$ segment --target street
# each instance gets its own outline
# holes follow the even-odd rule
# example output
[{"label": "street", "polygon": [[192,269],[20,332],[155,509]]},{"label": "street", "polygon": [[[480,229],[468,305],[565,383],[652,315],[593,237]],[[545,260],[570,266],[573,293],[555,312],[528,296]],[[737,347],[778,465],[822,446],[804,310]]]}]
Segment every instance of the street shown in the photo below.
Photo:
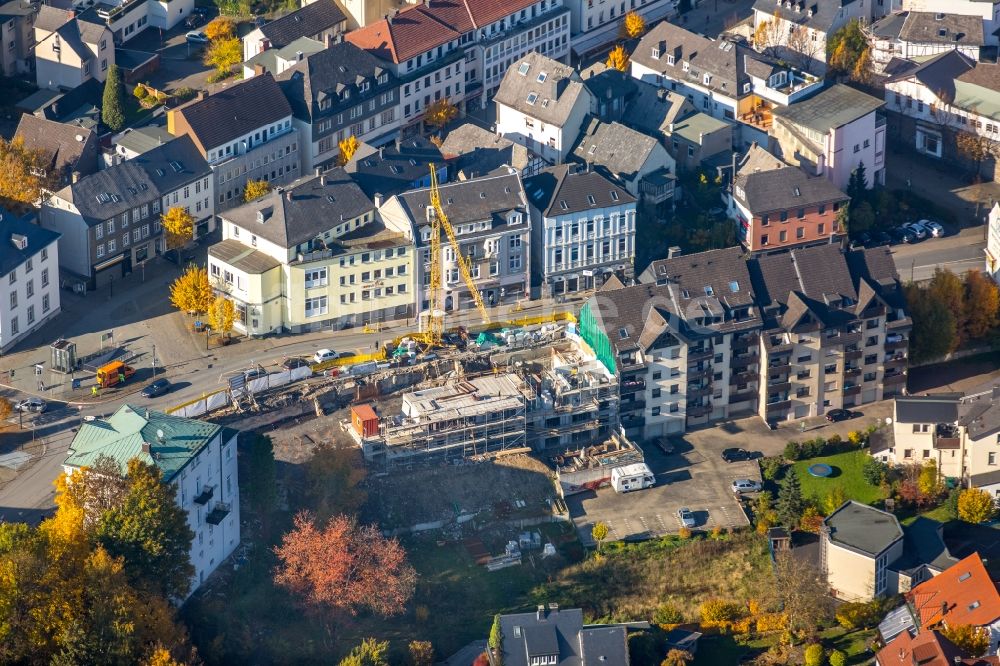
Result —
[{"label": "street", "polygon": [[902,282],[929,280],[939,267],[961,275],[972,269],[984,269],[984,226],[964,228],[957,234],[940,238],[930,238],[911,245],[906,244],[893,246],[892,251],[895,264]]}]

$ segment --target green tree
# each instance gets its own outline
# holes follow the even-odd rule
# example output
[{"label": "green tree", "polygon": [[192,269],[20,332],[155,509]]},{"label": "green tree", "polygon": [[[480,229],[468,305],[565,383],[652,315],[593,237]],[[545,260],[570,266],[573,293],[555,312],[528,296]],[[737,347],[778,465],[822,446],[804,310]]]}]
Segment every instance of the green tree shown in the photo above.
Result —
[{"label": "green tree", "polygon": [[823,506],[822,508],[826,515],[830,515],[846,501],[846,495],[842,486],[840,485],[836,485],[827,494],[823,501]]},{"label": "green tree", "polygon": [[866,169],[862,160],[855,169],[850,174],[846,192],[851,199],[851,204],[856,205],[867,199],[868,195],[868,191]]},{"label": "green tree", "polygon": [[923,287],[913,284],[907,284],[904,289],[913,324],[910,342],[911,360],[917,362],[941,358],[952,351],[957,346],[957,322],[949,305]]},{"label": "green tree", "polygon": [[381,642],[377,641],[373,638],[365,638],[361,644],[352,649],[348,656],[339,662],[339,666],[388,666],[387,654],[389,645],[387,641]]},{"label": "green tree", "polygon": [[862,466],[862,475],[870,485],[876,486],[880,485],[885,478],[888,470],[887,465],[876,458],[868,456]]},{"label": "green tree", "polygon": [[277,507],[277,490],[274,451],[271,438],[265,435],[253,434],[250,438],[248,449],[248,476],[246,484],[250,509],[257,515],[261,522],[262,530],[266,538],[270,531],[271,517]]},{"label": "green tree", "polygon": [[117,65],[112,64],[109,69],[104,87],[101,116],[103,123],[116,132],[121,130],[125,124],[125,106],[123,80],[121,72]]},{"label": "green tree", "polygon": [[976,524],[991,520],[996,514],[996,504],[987,491],[976,488],[970,488],[961,491],[958,500],[958,517],[965,522]]},{"label": "green tree", "polygon": [[869,47],[860,22],[854,18],[827,38],[827,50],[830,73],[852,74],[857,62],[862,59],[862,54]]},{"label": "green tree", "polygon": [[937,465],[935,459],[928,459],[921,468],[918,479],[918,488],[921,493],[930,498],[941,494],[942,488],[942,484],[939,477]]},{"label": "green tree", "polygon": [[170,598],[184,598],[189,590],[194,570],[189,557],[190,547],[194,536],[188,524],[187,515],[176,503],[176,487],[172,484],[164,483],[159,469],[134,458],[128,462],[126,474],[128,488],[120,504],[104,512],[96,526],[95,538],[113,557],[124,556],[126,572],[132,580],[142,583]]},{"label": "green tree", "polygon": [[671,604],[663,603],[658,606],[655,611],[652,618],[654,624],[662,625],[665,624],[678,624],[683,622],[683,617],[680,611]]},{"label": "green tree", "polygon": [[598,546],[598,551],[601,551],[603,541],[607,538],[609,531],[607,524],[603,522],[598,522],[593,526],[591,534]]},{"label": "green tree", "polygon": [[780,486],[776,506],[777,518],[781,524],[792,530],[798,523],[806,506],[802,495],[801,486],[795,468],[790,466]]},{"label": "green tree", "polygon": [[354,515],[366,499],[366,492],[359,486],[365,477],[365,467],[357,450],[322,442],[314,448],[313,456],[305,465],[305,499],[309,506],[316,507],[316,514],[321,520],[338,513]]}]

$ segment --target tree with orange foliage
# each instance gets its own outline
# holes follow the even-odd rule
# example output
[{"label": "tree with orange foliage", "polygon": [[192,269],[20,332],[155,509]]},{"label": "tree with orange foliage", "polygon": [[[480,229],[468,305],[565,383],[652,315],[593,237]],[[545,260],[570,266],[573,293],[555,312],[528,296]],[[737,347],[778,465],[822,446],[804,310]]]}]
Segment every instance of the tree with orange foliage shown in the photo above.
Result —
[{"label": "tree with orange foliage", "polygon": [[0,137],[0,205],[19,212],[25,210],[41,198],[43,189],[51,186],[48,180],[40,174],[44,173],[45,157],[41,151],[28,148],[21,137],[16,137],[9,141]]},{"label": "tree with orange foliage", "polygon": [[622,26],[622,30],[625,37],[632,39],[640,37],[646,32],[646,21],[637,11],[630,11],[625,15]]},{"label": "tree with orange foliage", "polygon": [[375,525],[358,526],[354,518],[337,515],[320,527],[309,512],[304,511],[295,516],[293,530],[284,535],[281,544],[273,549],[280,562],[273,573],[275,582],[300,597],[309,610],[354,616],[363,609],[384,617],[400,614],[413,593],[416,579],[416,571],[407,563],[405,551],[395,539],[386,539]]},{"label": "tree with orange foliage", "polygon": [[235,37],[235,24],[230,19],[220,16],[218,16],[207,24],[204,29],[204,34],[210,41],[214,41],[222,39],[230,39]]},{"label": "tree with orange foliage", "polygon": [[628,71],[629,67],[630,56],[623,45],[619,44],[610,51],[606,62],[606,66],[624,72]]}]

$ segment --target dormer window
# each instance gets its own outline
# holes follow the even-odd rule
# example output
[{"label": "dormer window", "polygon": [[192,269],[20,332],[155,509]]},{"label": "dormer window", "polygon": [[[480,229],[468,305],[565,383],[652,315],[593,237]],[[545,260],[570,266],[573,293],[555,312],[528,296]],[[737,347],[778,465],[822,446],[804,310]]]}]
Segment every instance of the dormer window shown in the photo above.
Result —
[{"label": "dormer window", "polygon": [[359,87],[360,92],[362,92],[362,93],[366,92],[370,89],[370,85],[369,81],[366,80],[361,83]]},{"label": "dormer window", "polygon": [[682,65],[682,68],[684,72],[688,72],[690,68],[689,62],[688,61],[684,61]]},{"label": "dormer window", "polygon": [[652,58],[657,59],[659,59],[661,54],[658,46],[653,46],[651,50],[651,54]]},{"label": "dormer window", "polygon": [[675,57],[672,55],[667,55],[667,59],[666,60],[668,65],[673,66],[675,65]]},{"label": "dormer window", "polygon": [[747,82],[743,84],[743,93],[746,94],[750,93],[751,87],[751,83]]}]

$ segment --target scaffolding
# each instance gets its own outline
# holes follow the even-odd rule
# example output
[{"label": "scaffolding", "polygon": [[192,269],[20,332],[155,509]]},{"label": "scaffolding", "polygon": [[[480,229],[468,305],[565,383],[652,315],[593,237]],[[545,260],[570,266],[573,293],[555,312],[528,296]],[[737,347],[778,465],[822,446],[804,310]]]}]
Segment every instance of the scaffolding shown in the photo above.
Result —
[{"label": "scaffolding", "polygon": [[397,466],[467,459],[489,453],[524,447],[526,443],[526,420],[527,406],[532,397],[530,390],[518,376],[513,374],[500,374],[453,381],[441,385],[403,394],[400,414],[381,420],[379,437],[364,441],[361,447],[369,463],[389,469]]}]

